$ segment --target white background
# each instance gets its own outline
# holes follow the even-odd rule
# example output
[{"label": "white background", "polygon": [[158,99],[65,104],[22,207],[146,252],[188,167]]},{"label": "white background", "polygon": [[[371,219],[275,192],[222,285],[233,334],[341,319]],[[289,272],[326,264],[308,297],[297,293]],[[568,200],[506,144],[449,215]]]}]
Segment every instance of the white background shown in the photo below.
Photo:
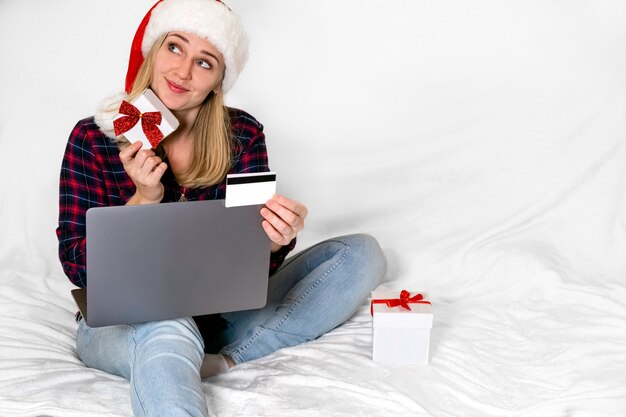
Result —
[{"label": "white background", "polygon": [[[621,178],[604,177],[595,194],[575,195],[574,188],[593,165],[600,168],[621,155],[623,163],[625,38],[623,27],[626,5],[618,1],[340,1],[231,1],[229,5],[241,15],[251,38],[250,61],[227,101],[252,113],[265,125],[272,169],[279,173],[279,191],[307,203],[311,213],[299,249],[324,237],[358,231],[373,233],[393,258],[392,278],[410,278],[420,272],[403,268],[412,264],[439,273],[447,269],[423,252],[435,246],[444,248],[451,237],[461,238],[467,246],[482,230],[512,227],[511,218],[521,215],[529,221],[560,204],[561,192],[576,200],[556,218],[542,219],[553,225],[556,221],[578,238],[568,241],[565,256],[608,248],[589,245],[603,229],[623,226],[621,207],[606,207],[621,190]],[[55,263],[57,178],[65,141],[76,120],[91,115],[102,98],[122,90],[130,41],[151,1],[4,1],[0,3],[0,32],[5,42],[0,75],[3,85],[0,101],[1,166],[5,177],[0,187],[1,212],[2,248],[3,264],[14,262],[60,271]],[[598,219],[597,212],[612,211],[613,219]],[[582,223],[579,208],[589,217]]]}]

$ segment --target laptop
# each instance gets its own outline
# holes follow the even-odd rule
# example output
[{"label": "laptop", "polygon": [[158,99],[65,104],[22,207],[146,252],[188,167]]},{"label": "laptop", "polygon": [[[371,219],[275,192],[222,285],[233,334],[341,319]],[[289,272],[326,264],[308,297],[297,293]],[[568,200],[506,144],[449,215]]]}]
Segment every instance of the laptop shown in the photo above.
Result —
[{"label": "laptop", "polygon": [[86,248],[87,288],[73,290],[72,294],[87,324],[93,327],[144,322],[260,308],[266,305],[271,243],[261,226],[260,205],[225,208],[224,199],[190,202],[92,208],[86,214]]}]

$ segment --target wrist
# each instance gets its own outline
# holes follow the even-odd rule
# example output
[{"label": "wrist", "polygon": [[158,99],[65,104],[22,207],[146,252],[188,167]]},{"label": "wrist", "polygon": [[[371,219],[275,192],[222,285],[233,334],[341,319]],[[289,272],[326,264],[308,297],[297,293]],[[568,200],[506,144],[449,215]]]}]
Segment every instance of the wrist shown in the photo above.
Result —
[{"label": "wrist", "polygon": [[157,200],[149,199],[139,193],[135,193],[126,203],[126,205],[131,205],[152,204],[157,204],[161,202],[162,197]]}]

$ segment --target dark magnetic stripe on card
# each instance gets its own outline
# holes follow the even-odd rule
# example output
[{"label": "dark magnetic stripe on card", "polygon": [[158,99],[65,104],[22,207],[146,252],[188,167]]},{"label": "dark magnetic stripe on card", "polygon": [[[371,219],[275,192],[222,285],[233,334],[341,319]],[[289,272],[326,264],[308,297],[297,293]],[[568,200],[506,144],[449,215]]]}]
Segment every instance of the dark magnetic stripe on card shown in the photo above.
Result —
[{"label": "dark magnetic stripe on card", "polygon": [[227,185],[247,184],[254,183],[265,182],[276,181],[276,174],[270,174],[266,175],[258,175],[246,177],[227,178]]}]

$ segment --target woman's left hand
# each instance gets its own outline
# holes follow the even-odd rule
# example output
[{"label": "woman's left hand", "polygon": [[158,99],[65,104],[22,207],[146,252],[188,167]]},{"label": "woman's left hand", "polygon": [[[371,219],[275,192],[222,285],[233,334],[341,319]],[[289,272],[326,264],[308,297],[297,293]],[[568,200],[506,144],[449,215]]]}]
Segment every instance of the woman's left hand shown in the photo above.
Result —
[{"label": "woman's left hand", "polygon": [[302,204],[294,200],[289,199],[279,194],[275,194],[272,199],[267,201],[266,206],[262,208],[260,212],[263,217],[262,226],[272,242],[272,252],[275,252],[283,246],[288,244],[304,227],[304,220],[308,213],[307,208]]}]

